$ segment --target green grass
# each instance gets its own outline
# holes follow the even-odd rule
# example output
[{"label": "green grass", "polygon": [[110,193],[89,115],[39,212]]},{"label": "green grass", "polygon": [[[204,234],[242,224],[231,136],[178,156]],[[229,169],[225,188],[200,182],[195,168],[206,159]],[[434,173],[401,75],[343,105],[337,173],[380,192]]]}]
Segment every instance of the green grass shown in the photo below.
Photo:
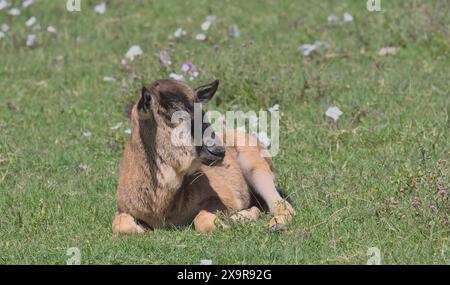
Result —
[{"label": "green grass", "polygon": [[[201,259],[212,259],[214,264],[333,264],[337,263],[366,264],[368,247],[379,247],[383,264],[449,264],[450,208],[448,195],[437,195],[438,186],[449,186],[449,164],[438,164],[438,160],[449,160],[450,103],[449,99],[450,65],[450,5],[448,1],[382,1],[383,12],[367,12],[365,1],[276,1],[108,1],[105,15],[94,14],[93,8],[99,1],[82,1],[82,11],[74,14],[65,11],[65,1],[40,0],[14,18],[0,10],[0,24],[7,23],[11,28],[0,43],[0,264],[66,264],[68,247],[79,247],[83,264],[198,264]],[[209,109],[221,110],[260,110],[279,102],[282,111],[280,153],[274,158],[279,183],[294,198],[297,215],[286,233],[269,233],[264,226],[270,218],[267,214],[260,221],[205,235],[197,234],[192,227],[156,231],[140,236],[112,236],[111,231],[119,164],[127,137],[124,131],[130,125],[123,113],[123,102],[136,95],[141,84],[180,71],[181,64],[189,59],[204,70],[190,85],[200,85],[218,77],[222,84]],[[331,48],[315,54],[307,61],[298,50],[299,45],[316,41],[330,41]],[[44,31],[38,33],[37,46],[28,49],[24,44],[31,29],[23,23],[34,15]],[[119,63],[132,44],[139,44],[145,52],[127,70]],[[207,14],[218,16],[208,32],[211,43],[193,40]],[[344,112],[336,125],[324,116],[325,109],[335,104]],[[162,50],[169,51],[174,66],[162,67],[155,54]],[[400,47],[396,55],[380,57],[377,50],[389,46]],[[237,23],[242,31],[239,38],[228,37],[228,26]],[[181,39],[170,39],[177,27],[185,28],[189,34]],[[342,15],[346,10],[355,17],[353,23],[342,23]],[[339,15],[341,22],[336,25],[326,22],[329,14]],[[327,54],[349,52],[349,56],[327,58]],[[45,32],[48,24],[58,28],[56,35]],[[111,84],[102,80],[104,76],[114,76],[118,82]],[[109,129],[118,122],[125,124],[116,131]],[[86,131],[92,132],[90,139],[83,136]],[[217,42],[220,49],[211,48]],[[13,1],[17,7],[22,1]]]}]

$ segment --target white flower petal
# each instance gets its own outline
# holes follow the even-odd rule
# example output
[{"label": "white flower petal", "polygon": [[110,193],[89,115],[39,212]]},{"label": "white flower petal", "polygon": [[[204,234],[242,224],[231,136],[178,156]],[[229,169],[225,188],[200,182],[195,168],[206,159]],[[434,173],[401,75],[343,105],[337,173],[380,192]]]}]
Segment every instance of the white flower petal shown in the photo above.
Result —
[{"label": "white flower petal", "polygon": [[198,33],[195,37],[196,40],[202,41],[206,40],[206,35],[201,33],[199,35]]},{"label": "white flower petal", "polygon": [[331,47],[331,45],[329,42],[325,42],[317,41],[315,43],[311,44],[304,44],[301,46],[300,46],[298,50],[302,52],[305,57],[306,57],[310,56],[313,51],[323,48],[327,49]]},{"label": "white flower petal", "polygon": [[111,130],[115,130],[119,129],[122,125],[124,123],[120,122],[115,125],[111,127]]},{"label": "white flower petal", "polygon": [[101,3],[95,6],[94,11],[98,13],[99,14],[104,14],[106,10],[106,4],[105,2],[101,2]]},{"label": "white flower petal", "polygon": [[52,26],[48,26],[47,29],[48,32],[51,33],[56,33],[57,32],[56,28]]},{"label": "white flower petal", "polygon": [[336,122],[343,113],[337,106],[332,106],[328,108],[325,113],[326,116],[331,118]]},{"label": "white flower petal", "polygon": [[6,24],[2,24],[1,27],[1,31],[5,33],[9,31],[10,27]]},{"label": "white flower petal", "polygon": [[353,16],[347,12],[345,12],[343,16],[344,23],[345,22],[352,22],[353,20]]},{"label": "white flower petal", "polygon": [[29,47],[31,47],[35,45],[36,37],[35,35],[28,35],[26,42],[26,45]]},{"label": "white flower petal", "polygon": [[301,51],[305,57],[307,57],[315,50],[315,46],[312,44],[303,44],[303,45],[299,47],[299,51]]},{"label": "white flower petal", "polygon": [[181,28],[178,28],[174,33],[174,37],[177,38],[179,38],[186,35],[186,31]]},{"label": "white flower petal", "polygon": [[185,81],[184,77],[183,75],[179,75],[175,73],[171,73],[170,72],[169,77],[172,79],[180,81]]},{"label": "white flower petal", "polygon": [[275,112],[279,111],[280,107],[279,109],[279,104],[275,104],[273,107],[269,107],[267,110],[270,112]]},{"label": "white flower petal", "polygon": [[212,23],[213,22],[215,21],[217,17],[214,15],[208,15],[205,20]]},{"label": "white flower petal", "polygon": [[4,38],[5,37],[5,33],[2,31],[0,31],[0,39]]},{"label": "white flower petal", "polygon": [[391,55],[395,55],[397,53],[398,49],[397,47],[384,47],[380,49],[378,53],[381,56]]},{"label": "white flower petal", "polygon": [[116,79],[113,77],[108,76],[104,76],[103,79],[103,81],[107,82],[111,82],[112,83],[116,82]]},{"label": "white flower petal", "polygon": [[10,3],[8,1],[4,0],[0,0],[0,10],[2,10],[8,7],[9,7]]},{"label": "white flower petal", "polygon": [[202,23],[201,28],[203,31],[207,31],[209,28],[211,24],[212,23],[208,21],[204,21],[206,22]]},{"label": "white flower petal", "polygon": [[32,16],[34,17],[29,18],[26,22],[25,24],[28,28],[29,27],[33,26],[36,22],[36,17]]},{"label": "white flower petal", "polygon": [[83,136],[86,137],[91,137],[92,135],[92,133],[88,131],[87,132],[83,132]]},{"label": "white flower petal", "polygon": [[124,133],[130,135],[131,133],[131,129],[129,128],[125,130]]},{"label": "white flower petal", "polygon": [[139,45],[134,45],[127,51],[126,55],[126,59],[127,58],[131,60],[134,60],[134,58],[142,54],[143,52]]},{"label": "white flower petal", "polygon": [[327,18],[327,21],[330,23],[335,23],[339,22],[339,17],[333,14],[331,16],[330,14]]},{"label": "white flower petal", "polygon": [[23,0],[22,7],[25,8],[26,8],[32,4],[33,4],[34,1],[32,0],[25,0],[24,2]]},{"label": "white flower petal", "polygon": [[212,260],[208,259],[204,259],[200,260],[200,265],[212,265]]},{"label": "white flower petal", "polygon": [[9,10],[8,13],[10,15],[15,16],[20,15],[20,9],[16,8],[13,8]]},{"label": "white flower petal", "polygon": [[158,56],[160,61],[164,66],[168,66],[172,64],[171,60],[170,59],[169,53],[165,50],[164,50],[160,52],[159,52]]},{"label": "white flower petal", "polygon": [[189,64],[185,63],[183,63],[181,70],[185,73],[187,73],[190,69],[190,68]]}]

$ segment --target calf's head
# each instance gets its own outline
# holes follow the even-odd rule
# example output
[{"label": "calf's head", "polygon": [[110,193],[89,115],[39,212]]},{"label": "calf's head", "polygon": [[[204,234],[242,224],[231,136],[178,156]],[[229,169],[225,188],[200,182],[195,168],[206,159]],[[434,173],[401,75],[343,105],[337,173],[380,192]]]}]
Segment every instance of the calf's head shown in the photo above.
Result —
[{"label": "calf's head", "polygon": [[219,84],[218,80],[208,84],[192,89],[185,83],[173,80],[158,80],[147,87],[143,87],[140,98],[133,108],[131,113],[133,129],[132,136],[139,136],[148,150],[160,155],[165,162],[182,171],[190,169],[198,161],[208,165],[223,160],[225,153],[225,149],[208,122],[204,120],[204,113],[201,106],[206,103],[214,96]]}]

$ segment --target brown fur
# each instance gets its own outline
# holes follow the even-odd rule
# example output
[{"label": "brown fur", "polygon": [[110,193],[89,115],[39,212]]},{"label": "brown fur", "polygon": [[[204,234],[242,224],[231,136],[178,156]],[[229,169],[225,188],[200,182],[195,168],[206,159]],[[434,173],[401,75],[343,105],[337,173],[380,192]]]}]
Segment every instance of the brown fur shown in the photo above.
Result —
[{"label": "brown fur", "polygon": [[[142,99],[133,106],[131,113],[132,132],[122,160],[116,197],[117,211],[113,224],[113,232],[127,234],[142,233],[144,229],[187,225],[193,222],[196,230],[200,232],[208,232],[218,227],[225,228],[229,227],[217,215],[218,211],[230,216],[232,221],[239,220],[250,220],[258,218],[260,213],[256,207],[259,203],[255,197],[261,197],[274,217],[268,225],[273,228],[288,223],[294,213],[292,207],[282,199],[275,188],[274,175],[271,159],[261,157],[262,146],[256,142],[253,147],[227,146],[223,161],[208,165],[200,164],[195,147],[181,146],[172,146],[170,134],[174,126],[170,119],[171,113],[175,110],[183,109],[191,113],[191,106],[205,91],[201,88],[193,90],[183,83],[171,80],[156,81],[148,90],[151,98],[150,104]],[[235,139],[243,136],[248,140],[257,140],[252,136],[232,129],[223,136],[215,134],[225,142],[232,135]],[[206,91],[214,93],[218,83],[214,87],[206,86]]]}]

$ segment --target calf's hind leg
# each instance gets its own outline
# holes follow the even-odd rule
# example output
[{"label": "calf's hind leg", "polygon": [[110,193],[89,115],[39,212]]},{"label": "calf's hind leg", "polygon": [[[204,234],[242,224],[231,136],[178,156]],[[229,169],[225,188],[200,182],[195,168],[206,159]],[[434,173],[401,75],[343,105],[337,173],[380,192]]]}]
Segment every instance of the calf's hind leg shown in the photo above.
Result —
[{"label": "calf's hind leg", "polygon": [[[268,206],[270,212],[273,216],[269,223],[269,228],[276,231],[284,228],[284,226],[290,222],[295,214],[294,210],[290,203],[282,198],[276,188],[274,181],[275,177],[271,167],[271,160],[261,156],[262,147],[255,142],[253,142],[253,146],[236,146],[237,156],[237,160],[244,176],[247,182],[264,200]],[[256,138],[248,135],[247,141],[255,140]]]}]

